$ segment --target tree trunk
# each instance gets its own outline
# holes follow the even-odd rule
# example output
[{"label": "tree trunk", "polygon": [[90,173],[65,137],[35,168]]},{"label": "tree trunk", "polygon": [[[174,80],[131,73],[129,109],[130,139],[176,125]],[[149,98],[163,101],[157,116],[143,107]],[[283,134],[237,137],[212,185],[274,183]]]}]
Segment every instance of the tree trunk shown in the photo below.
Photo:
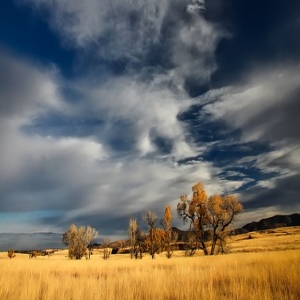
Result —
[{"label": "tree trunk", "polygon": [[216,243],[217,243],[218,238],[214,237],[213,239],[212,248],[211,246],[211,251],[210,255],[214,255]]},{"label": "tree trunk", "polygon": [[153,232],[153,228],[151,228],[150,231],[150,235],[151,249],[151,254],[153,260],[155,258],[154,243]]},{"label": "tree trunk", "polygon": [[208,255],[208,251],[204,241],[199,242],[201,243],[202,248],[205,255]]}]

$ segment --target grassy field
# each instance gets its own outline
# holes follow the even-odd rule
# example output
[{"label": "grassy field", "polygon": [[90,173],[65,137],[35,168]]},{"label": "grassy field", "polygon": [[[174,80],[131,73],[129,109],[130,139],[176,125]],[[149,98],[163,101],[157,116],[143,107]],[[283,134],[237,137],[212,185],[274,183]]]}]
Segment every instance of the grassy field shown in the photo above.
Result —
[{"label": "grassy field", "polygon": [[300,249],[300,226],[296,227],[287,227],[265,230],[266,231],[254,232],[248,233],[235,236],[228,240],[229,245],[231,253],[248,252],[272,251],[285,250],[291,250]]},{"label": "grassy field", "polygon": [[[14,259],[9,260],[6,253],[0,253],[0,299],[118,299],[181,299],[240,299],[300,299],[300,281],[299,277],[300,263],[300,227],[290,228],[284,228],[262,233],[251,233],[252,238],[248,240],[249,234],[234,237],[230,242],[232,254],[206,257],[200,253],[193,257],[184,257],[181,251],[175,252],[173,257],[169,261],[164,254],[157,255],[156,260],[152,260],[148,254],[141,260],[131,260],[128,255],[113,255],[107,260],[103,260],[100,253],[93,255],[91,260],[84,260],[76,261],[67,259],[67,251],[58,251],[52,256],[29,259],[27,255],[18,254]],[[262,252],[264,247],[267,252]],[[281,246],[283,250],[277,249]]]}]

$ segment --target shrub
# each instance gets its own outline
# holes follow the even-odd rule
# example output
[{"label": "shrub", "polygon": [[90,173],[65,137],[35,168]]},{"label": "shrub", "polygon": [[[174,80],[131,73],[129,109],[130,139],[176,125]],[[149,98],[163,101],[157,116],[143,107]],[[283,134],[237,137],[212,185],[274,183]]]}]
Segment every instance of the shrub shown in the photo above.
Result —
[{"label": "shrub", "polygon": [[16,257],[16,253],[15,255],[14,250],[12,247],[9,251],[8,249],[8,257],[11,259],[15,257]]}]

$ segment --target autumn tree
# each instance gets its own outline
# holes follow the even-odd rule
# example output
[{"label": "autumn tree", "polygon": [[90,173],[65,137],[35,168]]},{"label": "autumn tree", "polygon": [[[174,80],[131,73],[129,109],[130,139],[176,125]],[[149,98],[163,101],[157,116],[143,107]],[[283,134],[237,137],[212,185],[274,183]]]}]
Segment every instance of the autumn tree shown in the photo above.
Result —
[{"label": "autumn tree", "polygon": [[172,254],[171,247],[171,243],[176,241],[177,239],[177,233],[173,232],[172,231],[171,225],[172,217],[171,208],[168,204],[168,206],[166,206],[163,219],[161,220],[161,224],[163,228],[164,232],[165,244],[168,258],[171,258]]},{"label": "autumn tree", "polygon": [[15,255],[14,250],[12,247],[9,251],[8,249],[8,257],[11,259],[15,257],[16,257],[16,253]]},{"label": "autumn tree", "polygon": [[180,201],[177,206],[177,212],[186,224],[187,221],[190,225],[190,230],[195,232],[197,242],[199,242],[199,248],[202,249],[205,255],[209,254],[207,242],[210,236],[211,244],[210,254],[213,255],[216,253],[216,246],[218,245],[221,250],[225,247],[226,238],[229,227],[235,219],[236,215],[242,212],[243,206],[238,201],[237,197],[233,195],[219,196],[221,195],[215,195],[208,197],[202,183],[197,183],[192,188],[193,195],[191,201],[186,194],[180,197]]},{"label": "autumn tree", "polygon": [[[80,259],[85,255],[86,255],[88,247],[92,244],[95,239],[98,235],[98,233],[95,229],[88,226],[87,227],[83,226],[77,228],[76,225],[72,224],[69,229],[69,230],[64,233],[63,235],[62,242],[66,245],[68,246],[69,252],[69,257],[71,258]],[[91,252],[91,246],[89,249],[90,249]],[[89,253],[89,257],[90,259],[90,255]]]},{"label": "autumn tree", "polygon": [[137,260],[138,256],[141,260],[143,256],[143,252],[145,252],[147,248],[146,244],[147,234],[143,231],[139,229],[137,229],[136,236],[136,242],[134,248],[134,255]]},{"label": "autumn tree", "polygon": [[147,211],[147,212],[142,215],[142,218],[146,224],[147,224],[149,229],[150,247],[150,253],[153,259],[155,258],[154,237],[154,233],[155,223],[157,219],[157,217],[155,213],[150,210]]},{"label": "autumn tree", "polygon": [[226,238],[229,231],[227,230],[234,220],[236,215],[242,212],[243,207],[241,203],[240,203],[235,195],[227,195],[222,197],[219,195],[215,195],[210,197],[209,197],[207,206],[208,208],[209,222],[212,232],[212,241],[211,254],[212,256],[215,252],[217,244],[219,244],[219,249],[217,250],[223,252],[226,242]]},{"label": "autumn tree", "polygon": [[166,240],[165,232],[163,229],[159,228],[155,228],[152,230],[152,234],[151,236],[150,232],[146,238],[145,243],[146,248],[150,250],[150,255],[153,251],[154,255],[155,253],[159,253],[163,251],[165,246]]}]

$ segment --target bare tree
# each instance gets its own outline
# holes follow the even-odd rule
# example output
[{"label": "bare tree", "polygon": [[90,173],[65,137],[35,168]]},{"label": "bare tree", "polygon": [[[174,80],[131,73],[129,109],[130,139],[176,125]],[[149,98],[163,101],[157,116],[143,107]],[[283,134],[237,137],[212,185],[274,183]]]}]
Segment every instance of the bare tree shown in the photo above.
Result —
[{"label": "bare tree", "polygon": [[95,229],[88,226],[87,227],[83,226],[77,228],[76,225],[72,224],[69,229],[69,230],[64,233],[63,235],[62,242],[69,247],[69,256],[70,258],[81,259],[86,253],[89,245],[93,244],[92,243],[98,235],[98,233]]},{"label": "bare tree", "polygon": [[132,219],[132,217],[129,221],[129,225],[128,230],[130,244],[131,248],[130,251],[130,255],[131,259],[133,259],[136,245],[137,243],[137,238],[138,224],[136,219]]},{"label": "bare tree", "polygon": [[96,237],[98,236],[98,233],[95,228],[91,228],[90,226],[87,226],[86,231],[87,241],[89,241],[87,248],[88,250],[88,259],[92,258],[91,257],[92,252]]},{"label": "bare tree", "polygon": [[147,224],[149,229],[150,243],[150,253],[153,260],[155,257],[154,240],[154,233],[155,223],[157,219],[157,217],[155,213],[150,210],[147,211],[147,212],[142,215],[142,218],[146,224]]}]

